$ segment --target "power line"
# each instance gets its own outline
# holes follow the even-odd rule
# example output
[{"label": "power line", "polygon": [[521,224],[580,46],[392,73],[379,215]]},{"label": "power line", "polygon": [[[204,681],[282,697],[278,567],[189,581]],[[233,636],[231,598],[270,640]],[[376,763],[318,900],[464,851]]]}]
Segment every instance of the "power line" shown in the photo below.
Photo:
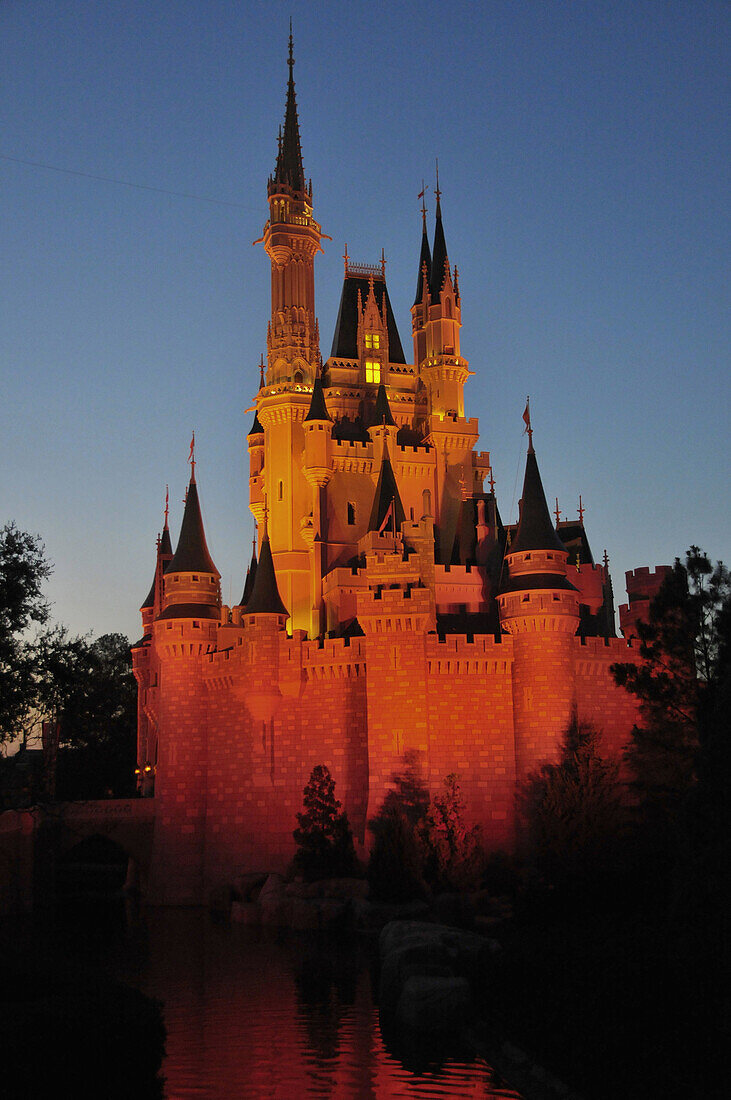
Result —
[{"label": "power line", "polygon": [[218,199],[187,192],[179,192],[120,179],[52,165],[0,154],[0,160],[55,172],[118,185],[136,189],[218,205],[247,210],[251,210],[251,207],[241,203]]}]

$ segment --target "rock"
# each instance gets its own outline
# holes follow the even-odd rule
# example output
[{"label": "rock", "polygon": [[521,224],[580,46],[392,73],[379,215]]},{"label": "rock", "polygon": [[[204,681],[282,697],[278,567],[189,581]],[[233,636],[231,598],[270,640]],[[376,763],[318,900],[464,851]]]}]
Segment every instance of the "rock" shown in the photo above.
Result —
[{"label": "rock", "polygon": [[366,879],[345,878],[326,879],[321,883],[322,889],[322,896],[326,898],[351,899],[364,899],[368,897],[369,891],[369,884]]},{"label": "rock", "polygon": [[267,873],[260,872],[236,876],[233,881],[233,887],[235,900],[239,900],[245,902],[252,902],[257,900],[260,891],[268,877]]},{"label": "rock", "polygon": [[248,925],[259,925],[261,918],[261,913],[259,905],[255,902],[249,902],[233,901],[231,905],[230,917],[231,923],[240,923]]},{"label": "rock", "polygon": [[467,1021],[471,1007],[471,996],[469,984],[466,978],[431,974],[412,974],[404,983],[396,1010],[396,1016],[399,1023],[414,1030],[429,1031],[455,1031]]}]

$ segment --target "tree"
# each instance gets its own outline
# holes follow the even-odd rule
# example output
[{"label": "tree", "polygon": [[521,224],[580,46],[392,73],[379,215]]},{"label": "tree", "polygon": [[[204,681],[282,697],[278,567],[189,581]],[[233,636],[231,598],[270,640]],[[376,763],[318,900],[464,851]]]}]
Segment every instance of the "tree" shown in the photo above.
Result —
[{"label": "tree", "polygon": [[0,744],[21,733],[31,714],[34,704],[34,685],[32,675],[35,654],[34,639],[27,637],[30,627],[44,625],[48,618],[48,608],[42,593],[43,582],[50,576],[51,568],[39,537],[20,531],[12,521],[0,529]]},{"label": "tree", "polygon": [[477,887],[481,880],[485,862],[478,826],[468,827],[464,817],[465,805],[457,775],[453,773],[444,778],[444,792],[434,795],[422,831],[427,850],[425,873],[432,888],[446,890],[463,890]]},{"label": "tree", "polygon": [[718,702],[728,680],[729,647],[727,635],[731,606],[731,578],[722,561],[713,566],[707,556],[696,546],[691,547],[683,564],[678,558],[650,606],[648,621],[638,623],[640,664],[622,663],[611,666],[615,681],[638,698],[642,722],[634,728],[626,756],[634,776],[633,786],[645,817],[665,826],[673,821],[698,782],[704,751],[718,750],[719,714]]},{"label": "tree", "polygon": [[60,744],[57,796],[63,799],[103,797],[111,791],[118,797],[133,796],[135,788],[137,694],[128,639],[120,633],[105,634],[91,642],[81,639],[72,640],[60,646],[56,658],[57,671],[54,680],[59,698]]},{"label": "tree", "polygon": [[417,753],[410,751],[404,754],[404,771],[391,777],[394,788],[388,792],[377,815],[367,823],[374,839],[368,863],[367,874],[373,896],[384,901],[401,902],[423,897],[428,891],[424,876],[426,852],[422,834],[430,802],[429,792],[420,774]]},{"label": "tree", "polygon": [[620,832],[622,823],[621,790],[618,777],[618,762],[603,757],[600,751],[601,734],[592,724],[581,721],[574,715],[565,733],[557,763],[544,764],[539,770],[530,774],[518,794],[518,803],[524,832],[523,844],[527,858],[551,885],[563,884],[601,871],[606,855],[612,850]]},{"label": "tree", "polygon": [[304,812],[297,813],[298,827],[293,834],[297,847],[292,866],[294,871],[303,875],[307,881],[315,881],[322,878],[351,876],[358,873],[358,864],[355,852],[352,833],[346,813],[340,811],[341,802],[334,797],[335,783],[328,768],[324,765],[317,765],[313,769],[303,792]]}]

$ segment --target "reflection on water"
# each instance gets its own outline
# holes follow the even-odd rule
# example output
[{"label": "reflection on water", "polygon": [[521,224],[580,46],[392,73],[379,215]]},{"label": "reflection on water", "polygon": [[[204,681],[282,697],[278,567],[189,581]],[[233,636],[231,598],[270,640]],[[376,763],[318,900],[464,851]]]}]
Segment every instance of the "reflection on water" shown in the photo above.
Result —
[{"label": "reflection on water", "polygon": [[[31,958],[43,968],[46,954],[52,970],[60,957],[71,973],[95,974],[99,968],[163,1002],[167,1042],[163,1071],[166,1100],[222,1100],[323,1097],[337,1100],[424,1097],[518,1098],[483,1061],[451,1044],[442,1050],[434,1039],[425,1047],[401,1034],[381,1034],[373,989],[377,989],[371,947],[359,938],[340,939],[215,924],[204,910],[150,910],[141,917],[128,912],[126,920],[119,905],[90,905],[88,899],[74,908],[65,906],[49,920],[0,922],[0,950]],[[135,1058],[120,1036],[119,1058]],[[66,1067],[78,1073],[84,1066]]]},{"label": "reflection on water", "polygon": [[163,1065],[168,1100],[276,1097],[382,1098],[401,1097],[516,1097],[482,1060],[459,1054],[446,1059],[432,1044],[427,1052],[414,1047],[399,1051],[406,1063],[387,1050],[381,1037],[366,948],[359,940],[342,941],[213,924],[207,914],[195,911],[159,910],[147,914],[146,950],[118,960],[117,973],[165,1003],[165,1024],[168,1032],[166,1060]]}]

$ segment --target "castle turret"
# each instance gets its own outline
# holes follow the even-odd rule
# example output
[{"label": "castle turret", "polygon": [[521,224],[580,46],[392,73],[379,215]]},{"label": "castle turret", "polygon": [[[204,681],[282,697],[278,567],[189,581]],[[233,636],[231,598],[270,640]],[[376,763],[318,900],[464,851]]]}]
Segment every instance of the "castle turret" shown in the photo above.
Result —
[{"label": "castle turret", "polygon": [[303,536],[309,544],[312,559],[311,576],[311,614],[309,628],[312,637],[320,636],[325,630],[325,610],[322,591],[322,579],[327,567],[327,516],[326,487],[332,475],[331,447],[332,431],[332,420],[326,406],[321,374],[318,370],[314,385],[309,409],[303,425],[305,441],[304,460],[304,472],[312,491],[311,525],[302,529]]},{"label": "castle turret", "polygon": [[453,276],[450,269],[441,211],[441,194],[437,186],[436,222],[428,285],[424,282],[422,293],[427,298],[413,308],[414,326],[419,320],[419,327],[414,329],[416,364],[427,391],[429,411],[432,417],[442,418],[447,414],[464,417],[464,385],[470,374],[467,362],[460,354],[461,305],[456,268]]},{"label": "castle turret", "polygon": [[311,184],[305,182],[293,74],[294,63],[292,37],[290,33],[288,65],[289,69],[284,126],[280,136],[275,172],[268,182],[269,217],[262,239],[271,263],[271,316],[267,340],[268,370],[257,397],[257,418],[263,430],[263,463],[260,474],[250,481],[251,509],[261,522],[265,498],[269,511],[271,549],[285,600],[295,627],[310,629],[311,597],[310,566],[307,524],[301,521],[311,512],[311,492],[303,472],[304,422],[309,408],[312,388],[320,364],[319,333],[315,313],[314,258],[321,249],[322,230],[313,217]]},{"label": "castle turret", "polygon": [[290,33],[288,65],[289,69],[284,125],[280,135],[275,171],[268,181],[269,220],[264,228],[263,243],[271,261],[272,312],[268,336],[268,384],[294,379],[298,373],[311,384],[319,352],[319,337],[315,312],[314,257],[321,249],[321,228],[312,216],[312,184],[305,184],[293,72],[294,66],[293,41]]},{"label": "castle turret", "polygon": [[163,606],[159,619],[218,619],[220,608],[220,575],[208,551],[201,513],[196,481],[193,472],[188,488],[180,534],[175,552],[165,571]]},{"label": "castle turret", "polygon": [[574,640],[579,621],[578,593],[567,577],[567,553],[551,521],[533,446],[531,433],[516,537],[506,554],[501,590],[497,596],[502,628],[513,637],[513,690],[516,772],[519,780],[542,763],[554,759],[574,708]]},{"label": "castle turret", "polygon": [[261,547],[252,591],[243,615],[249,651],[249,666],[250,676],[246,699],[246,705],[255,721],[263,723],[263,738],[273,737],[273,717],[281,701],[281,692],[279,686],[279,639],[284,630],[288,614],[279,592],[265,518]]}]

